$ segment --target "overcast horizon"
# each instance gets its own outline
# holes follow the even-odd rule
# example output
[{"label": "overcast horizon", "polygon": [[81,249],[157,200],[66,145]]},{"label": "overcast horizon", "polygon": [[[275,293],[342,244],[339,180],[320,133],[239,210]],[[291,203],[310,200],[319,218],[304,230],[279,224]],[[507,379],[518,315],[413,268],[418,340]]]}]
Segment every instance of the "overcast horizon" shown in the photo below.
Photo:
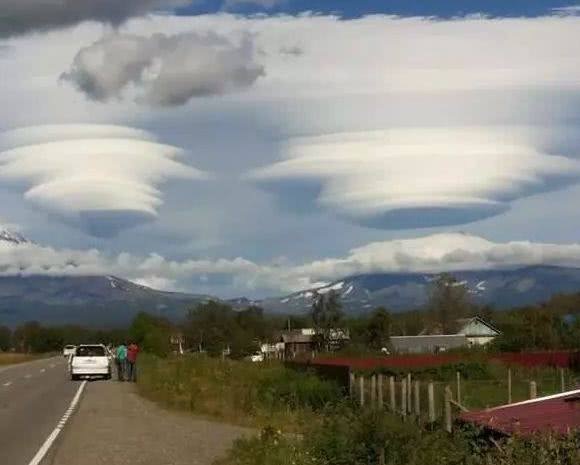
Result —
[{"label": "overcast horizon", "polygon": [[61,4],[39,1],[0,0],[6,19],[0,22],[0,227],[19,231],[36,244],[0,244],[0,274],[113,274],[159,289],[251,298],[283,294],[360,273],[452,270],[545,264],[580,267],[580,59],[576,48],[580,35],[580,6],[567,1],[462,2],[363,1],[247,0],[126,0],[122,5],[113,0],[68,0]]}]

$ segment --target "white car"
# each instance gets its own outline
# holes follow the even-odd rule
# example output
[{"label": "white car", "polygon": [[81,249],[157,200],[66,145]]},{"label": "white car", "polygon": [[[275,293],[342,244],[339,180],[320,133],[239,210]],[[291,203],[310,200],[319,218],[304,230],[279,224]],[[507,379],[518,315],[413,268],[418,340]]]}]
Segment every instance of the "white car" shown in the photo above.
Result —
[{"label": "white car", "polygon": [[67,358],[74,354],[76,349],[76,346],[72,345],[66,345],[63,349],[63,356]]},{"label": "white car", "polygon": [[259,352],[256,352],[249,357],[250,361],[255,362],[262,362],[264,361],[264,357],[263,353]]},{"label": "white car", "polygon": [[82,377],[102,377],[106,379],[110,379],[112,370],[111,366],[112,364],[107,350],[105,346],[101,344],[93,345],[79,345],[72,356],[70,363],[70,372],[71,380],[76,380]]}]

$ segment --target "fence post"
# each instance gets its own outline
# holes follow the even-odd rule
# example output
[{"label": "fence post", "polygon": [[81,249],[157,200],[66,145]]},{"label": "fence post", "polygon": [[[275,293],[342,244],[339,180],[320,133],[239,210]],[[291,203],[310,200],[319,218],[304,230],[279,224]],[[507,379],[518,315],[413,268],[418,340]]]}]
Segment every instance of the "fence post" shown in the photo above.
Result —
[{"label": "fence post", "polygon": [[407,413],[411,413],[412,409],[412,380],[411,373],[408,373],[407,378]]},{"label": "fence post", "polygon": [[457,402],[460,403],[461,403],[461,375],[459,371],[456,372],[456,376]]},{"label": "fence post", "polygon": [[381,411],[384,407],[383,398],[383,375],[379,373],[378,378],[378,384],[377,388],[378,392],[377,391],[378,397],[378,407]]},{"label": "fence post", "polygon": [[529,390],[529,398],[531,399],[535,399],[537,396],[537,386],[535,381],[530,381]]},{"label": "fence post", "polygon": [[389,376],[389,384],[390,404],[390,408],[393,413],[396,412],[396,405],[395,380],[393,376]]},{"label": "fence post", "polygon": [[353,370],[349,370],[349,394],[351,399],[355,398],[354,397],[355,391],[355,385],[356,379],[355,374],[351,371]]},{"label": "fence post", "polygon": [[512,383],[511,368],[508,368],[508,404],[511,404],[512,402]]},{"label": "fence post", "polygon": [[451,406],[452,394],[450,386],[445,386],[445,404],[444,408],[445,414],[445,429],[448,433],[452,433],[452,417]]},{"label": "fence post", "polygon": [[361,407],[364,406],[365,400],[364,381],[364,377],[362,374],[359,379],[359,387],[360,393],[359,391],[360,399],[360,403]]},{"label": "fence post", "polygon": [[435,416],[435,405],[434,386],[432,382],[431,381],[428,385],[428,407],[429,423],[434,423],[436,419]]},{"label": "fence post", "polygon": [[565,392],[566,390],[565,375],[564,368],[560,368],[560,376],[561,392]]},{"label": "fence post", "polygon": [[406,416],[407,412],[407,385],[406,380],[404,377],[401,381],[401,412],[403,416],[403,418]]},{"label": "fence post", "polygon": [[376,400],[376,375],[372,375],[371,377],[370,386],[370,391],[371,389],[370,396],[370,404],[371,408],[375,408]]},{"label": "fence post", "polygon": [[417,420],[420,421],[421,412],[420,411],[420,381],[416,380],[414,383],[414,408],[415,412],[414,412],[417,417]]}]

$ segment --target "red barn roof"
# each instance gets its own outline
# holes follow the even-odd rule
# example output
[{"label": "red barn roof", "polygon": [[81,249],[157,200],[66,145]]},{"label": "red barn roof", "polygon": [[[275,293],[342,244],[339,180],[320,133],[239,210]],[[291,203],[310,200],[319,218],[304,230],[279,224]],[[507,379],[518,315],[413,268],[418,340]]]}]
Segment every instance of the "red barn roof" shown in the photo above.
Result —
[{"label": "red barn roof", "polygon": [[460,420],[473,423],[506,434],[531,434],[539,432],[552,432],[565,434],[573,430],[580,430],[580,389],[559,394],[492,408],[482,411],[465,413],[460,416]]}]

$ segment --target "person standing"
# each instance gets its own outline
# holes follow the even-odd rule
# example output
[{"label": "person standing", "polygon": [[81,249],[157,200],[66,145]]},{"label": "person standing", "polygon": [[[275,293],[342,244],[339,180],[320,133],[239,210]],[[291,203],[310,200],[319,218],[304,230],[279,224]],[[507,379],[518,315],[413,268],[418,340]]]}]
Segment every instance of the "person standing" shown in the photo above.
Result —
[{"label": "person standing", "polygon": [[128,381],[136,382],[137,376],[137,366],[136,366],[138,354],[140,349],[136,343],[132,342],[127,349],[127,361],[128,377]]},{"label": "person standing", "polygon": [[127,358],[128,349],[125,343],[121,343],[117,348],[115,354],[115,358],[117,371],[118,381],[124,381],[125,377]]}]

